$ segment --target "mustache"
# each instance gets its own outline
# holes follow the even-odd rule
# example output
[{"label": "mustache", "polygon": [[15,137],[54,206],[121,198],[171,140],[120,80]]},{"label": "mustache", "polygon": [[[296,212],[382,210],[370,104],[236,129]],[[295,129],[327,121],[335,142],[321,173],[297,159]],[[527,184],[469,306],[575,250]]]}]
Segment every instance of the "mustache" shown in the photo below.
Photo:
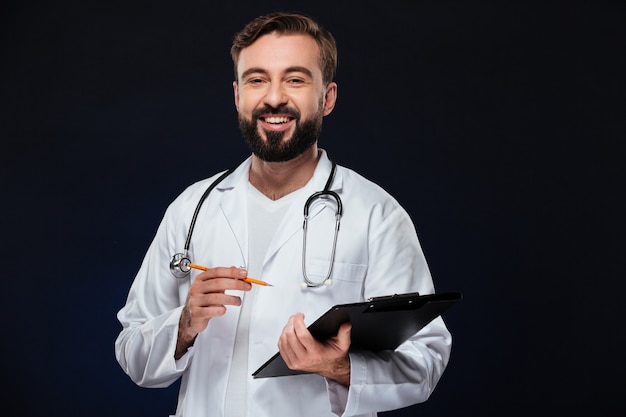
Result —
[{"label": "mustache", "polygon": [[300,118],[300,112],[297,110],[292,108],[285,105],[274,108],[267,105],[263,107],[258,109],[257,109],[252,112],[252,119],[254,120],[259,118],[263,114],[287,114],[293,117],[297,120],[301,119]]}]

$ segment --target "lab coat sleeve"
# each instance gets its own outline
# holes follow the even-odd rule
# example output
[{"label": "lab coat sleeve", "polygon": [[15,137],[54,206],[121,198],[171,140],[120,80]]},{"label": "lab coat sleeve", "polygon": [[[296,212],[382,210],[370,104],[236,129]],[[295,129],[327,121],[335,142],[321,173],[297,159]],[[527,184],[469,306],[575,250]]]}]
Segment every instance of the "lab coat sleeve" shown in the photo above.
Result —
[{"label": "lab coat sleeve", "polygon": [[[373,352],[361,351],[350,353],[351,375],[350,389],[328,382],[329,399],[333,413],[339,416],[350,416],[397,409],[426,401],[436,386],[448,363],[451,347],[451,336],[442,318],[438,317],[394,351]],[[434,293],[434,285],[413,224],[408,215],[402,208],[397,207],[389,213],[384,211],[380,215],[380,221],[374,221],[375,227],[370,231],[369,244],[370,259],[367,281],[365,287],[365,297],[404,292]]]},{"label": "lab coat sleeve", "polygon": [[170,273],[167,265],[175,244],[168,244],[175,240],[173,234],[176,218],[170,206],[160,225],[131,287],[124,307],[118,312],[117,317],[123,327],[115,343],[116,358],[122,368],[137,385],[145,387],[165,387],[170,385],[182,374],[192,355],[192,350],[178,361],[174,358],[178,329],[178,325],[186,290]]}]

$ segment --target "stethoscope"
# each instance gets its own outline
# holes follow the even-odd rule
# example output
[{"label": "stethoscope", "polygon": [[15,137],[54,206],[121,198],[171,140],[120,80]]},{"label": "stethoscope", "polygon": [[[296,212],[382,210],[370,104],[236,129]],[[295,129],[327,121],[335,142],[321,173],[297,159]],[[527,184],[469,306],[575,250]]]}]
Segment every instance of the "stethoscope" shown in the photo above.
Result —
[{"label": "stethoscope", "polygon": [[[323,190],[314,193],[307,200],[304,206],[303,235],[302,264],[302,269],[304,281],[301,285],[302,289],[309,288],[315,288],[324,285],[331,286],[332,282],[331,278],[336,250],[337,238],[340,226],[340,221],[342,214],[342,202],[338,194],[330,189],[336,170],[336,163],[332,161],[332,165],[331,172]],[[306,266],[306,256],[307,232],[309,217],[309,209],[316,200],[330,198],[334,199],[336,204],[335,226],[329,268],[324,279],[320,281],[313,281],[307,273]],[[187,235],[183,252],[175,253],[170,260],[170,271],[177,278],[182,279],[187,277],[192,269],[190,265],[192,262],[189,256],[189,249],[192,235],[199,212],[204,202],[212,190],[223,180],[235,170],[235,168],[230,168],[214,181],[206,190],[201,197],[194,211]]]}]

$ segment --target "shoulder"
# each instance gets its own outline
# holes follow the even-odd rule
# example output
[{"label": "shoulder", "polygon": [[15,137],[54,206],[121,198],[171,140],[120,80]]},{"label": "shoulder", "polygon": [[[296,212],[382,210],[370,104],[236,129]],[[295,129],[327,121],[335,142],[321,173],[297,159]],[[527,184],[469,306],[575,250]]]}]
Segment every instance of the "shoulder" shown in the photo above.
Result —
[{"label": "shoulder", "polygon": [[192,183],[182,190],[171,202],[168,207],[167,211],[171,213],[177,213],[186,212],[194,209],[200,202],[207,198],[209,194],[217,193],[225,188],[232,188],[233,178],[239,175],[237,171],[228,174],[228,170],[223,170],[211,176]]},{"label": "shoulder", "polygon": [[342,200],[343,211],[346,215],[349,213],[360,222],[366,221],[371,224],[401,224],[406,226],[412,225],[412,221],[406,209],[401,205],[399,201],[380,185],[351,169],[338,166],[338,173],[341,179],[338,183],[341,189],[336,190]]},{"label": "shoulder", "polygon": [[206,194],[214,192],[228,190],[243,182],[247,182],[247,175],[250,166],[251,158],[248,158],[238,165],[218,172],[210,177],[194,182],[185,188],[176,198],[172,204],[185,204],[191,201],[198,202]]},{"label": "shoulder", "polygon": [[219,179],[222,172],[219,172],[212,176],[195,182],[189,185],[174,199],[173,204],[177,203],[186,202],[190,200],[194,200],[197,201],[206,191],[213,184]]},{"label": "shoulder", "polygon": [[381,204],[395,206],[399,206],[398,201],[386,190],[378,184],[352,169],[342,166],[338,166],[338,173],[340,176],[340,193],[348,198],[360,200],[367,205],[376,204]]}]

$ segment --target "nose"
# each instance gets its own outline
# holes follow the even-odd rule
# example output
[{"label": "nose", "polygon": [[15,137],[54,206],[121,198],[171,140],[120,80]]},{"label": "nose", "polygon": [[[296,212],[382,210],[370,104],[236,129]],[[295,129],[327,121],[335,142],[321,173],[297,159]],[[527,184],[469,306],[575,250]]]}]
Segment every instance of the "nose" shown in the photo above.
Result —
[{"label": "nose", "polygon": [[273,108],[277,108],[283,105],[287,104],[288,100],[287,95],[281,83],[270,83],[266,94],[264,99],[265,104]]}]

